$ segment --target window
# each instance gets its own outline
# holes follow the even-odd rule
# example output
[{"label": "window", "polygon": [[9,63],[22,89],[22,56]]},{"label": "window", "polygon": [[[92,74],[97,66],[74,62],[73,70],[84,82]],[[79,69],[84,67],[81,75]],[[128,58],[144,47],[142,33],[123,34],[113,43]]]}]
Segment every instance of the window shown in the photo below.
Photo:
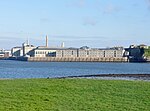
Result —
[{"label": "window", "polygon": [[104,58],[106,55],[105,54],[105,50],[104,53]]},{"label": "window", "polygon": [[114,57],[116,57],[116,51],[114,51]]},{"label": "window", "polygon": [[89,55],[89,51],[87,51],[87,55]]}]

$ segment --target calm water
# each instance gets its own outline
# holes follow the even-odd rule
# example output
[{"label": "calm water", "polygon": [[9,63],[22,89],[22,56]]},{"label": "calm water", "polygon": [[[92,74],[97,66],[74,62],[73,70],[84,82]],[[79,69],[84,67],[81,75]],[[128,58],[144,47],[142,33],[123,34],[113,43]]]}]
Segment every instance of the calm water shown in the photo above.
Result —
[{"label": "calm water", "polygon": [[10,61],[0,60],[0,78],[42,78],[53,77],[72,76],[92,74],[150,74],[150,64],[148,63],[106,63],[84,62],[28,62],[14,61]]}]

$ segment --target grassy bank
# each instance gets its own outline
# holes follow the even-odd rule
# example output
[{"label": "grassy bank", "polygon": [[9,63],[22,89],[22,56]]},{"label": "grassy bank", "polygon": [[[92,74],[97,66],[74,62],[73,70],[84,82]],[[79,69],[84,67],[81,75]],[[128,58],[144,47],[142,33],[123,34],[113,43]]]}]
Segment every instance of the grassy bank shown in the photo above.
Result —
[{"label": "grassy bank", "polygon": [[103,80],[76,79],[28,79],[26,80],[0,80],[0,111],[56,111],[149,111],[150,107],[150,82],[135,81],[131,81]]}]

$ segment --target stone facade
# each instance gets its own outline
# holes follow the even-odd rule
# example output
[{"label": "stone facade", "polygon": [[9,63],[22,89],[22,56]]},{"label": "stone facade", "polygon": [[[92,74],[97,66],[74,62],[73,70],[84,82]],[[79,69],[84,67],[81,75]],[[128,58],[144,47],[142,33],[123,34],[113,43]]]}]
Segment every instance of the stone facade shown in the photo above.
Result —
[{"label": "stone facade", "polygon": [[124,50],[109,49],[91,49],[87,50],[78,50],[78,52],[79,56],[77,57],[83,57],[98,58],[104,58],[102,57],[106,58],[104,57],[108,58],[121,57],[123,57]]},{"label": "stone facade", "polygon": [[30,57],[51,57],[64,58],[62,57],[67,58],[78,58],[76,57],[83,58],[116,58],[123,57],[124,53],[124,49],[87,49],[71,48],[48,48],[44,47],[46,48],[37,48],[33,50],[31,50],[29,54],[30,54]]}]

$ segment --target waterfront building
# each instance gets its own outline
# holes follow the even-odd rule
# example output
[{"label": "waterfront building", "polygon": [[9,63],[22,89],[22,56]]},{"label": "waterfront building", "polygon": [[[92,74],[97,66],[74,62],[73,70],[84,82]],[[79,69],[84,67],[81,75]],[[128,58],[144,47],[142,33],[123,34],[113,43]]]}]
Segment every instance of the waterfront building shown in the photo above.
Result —
[{"label": "waterfront building", "polygon": [[11,53],[12,57],[18,57],[23,56],[23,48],[21,47],[14,47],[11,49]]},{"label": "waterfront building", "polygon": [[30,56],[29,52],[37,47],[33,47],[35,46],[29,44],[23,43],[22,46],[23,52],[23,56]]},{"label": "waterfront building", "polygon": [[11,49],[11,53],[12,57],[18,57],[25,56],[29,57],[30,56],[29,52],[37,47],[33,47],[35,46],[29,44],[29,41],[26,42],[28,43],[23,43],[22,46],[14,47]]},{"label": "waterfront building", "polygon": [[50,48],[42,47],[38,47],[34,49],[29,52],[31,58],[32,57],[50,57],[65,58],[78,58],[76,57],[83,58],[116,58],[123,57],[125,51],[123,50],[125,49],[119,49],[121,50],[111,48],[107,49],[97,49],[95,48],[91,49],[75,48]]},{"label": "waterfront building", "polygon": [[26,57],[48,57],[65,58],[120,58],[124,56],[124,53],[125,51],[123,47],[104,48],[103,49],[97,48],[91,48],[87,46],[84,46],[80,48],[68,48],[64,47],[64,43],[62,43],[60,47],[48,47],[48,36],[46,36],[46,42],[45,46],[40,46],[36,47],[32,45],[29,44],[29,42],[25,43],[22,44],[22,47],[16,47],[12,48],[12,56],[15,57],[23,56]]},{"label": "waterfront building", "polygon": [[57,50],[59,49],[55,48],[41,47],[40,46],[34,49],[29,52],[30,57],[56,57],[56,50]]},{"label": "waterfront building", "polygon": [[4,58],[5,54],[4,52],[0,52],[0,58]]},{"label": "waterfront building", "polygon": [[61,58],[65,57],[66,58],[73,58],[78,57],[78,53],[77,50],[79,49],[75,48],[60,48],[56,50],[56,57]]},{"label": "waterfront building", "polygon": [[11,51],[9,50],[0,49],[0,58],[7,58],[11,56]]},{"label": "waterfront building", "polygon": [[12,55],[11,54],[11,50],[4,50],[6,58],[7,57],[11,57]]}]

